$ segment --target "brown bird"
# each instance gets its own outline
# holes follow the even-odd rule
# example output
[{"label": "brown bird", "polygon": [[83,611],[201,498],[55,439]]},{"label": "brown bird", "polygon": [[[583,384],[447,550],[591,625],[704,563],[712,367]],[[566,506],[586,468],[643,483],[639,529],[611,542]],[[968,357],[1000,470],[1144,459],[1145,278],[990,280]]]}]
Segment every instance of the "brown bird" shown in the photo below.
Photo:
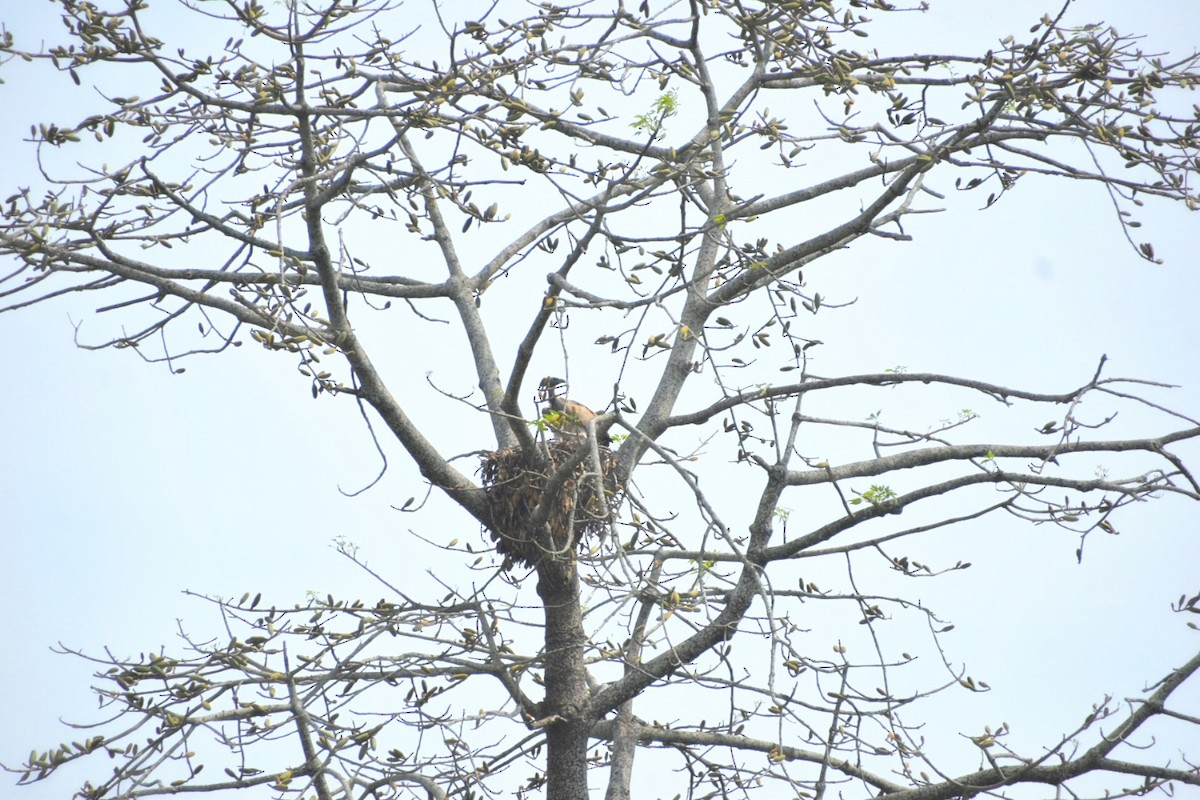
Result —
[{"label": "brown bird", "polygon": [[[567,397],[567,382],[562,378],[547,376],[541,380],[538,390],[538,399],[547,403],[548,408],[543,417],[553,430],[557,438],[587,438],[587,424],[598,416],[594,411],[582,404]],[[598,434],[598,443],[603,447],[608,447],[613,439],[607,434]]]}]

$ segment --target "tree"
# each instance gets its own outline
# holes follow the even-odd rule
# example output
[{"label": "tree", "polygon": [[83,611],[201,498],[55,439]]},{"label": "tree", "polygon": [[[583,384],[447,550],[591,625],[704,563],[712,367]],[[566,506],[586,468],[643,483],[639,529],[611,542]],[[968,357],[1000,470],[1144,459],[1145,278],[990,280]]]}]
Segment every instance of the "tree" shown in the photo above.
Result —
[{"label": "tree", "polygon": [[[498,6],[473,19],[376,0],[329,0],[328,4],[180,3],[186,24],[139,0],[110,9],[59,0],[72,44],[6,51],[96,83],[107,100],[99,113],[34,129],[46,186],[14,189],[5,200],[0,251],[17,265],[5,279],[7,311],[86,291],[124,315],[120,334],[84,346],[126,349],[178,372],[184,359],[252,342],[297,367],[318,403],[355,403],[384,453],[398,446],[430,485],[428,525],[442,528],[441,495],[491,532],[499,553],[490,559],[460,518],[438,569],[445,590],[417,597],[362,561],[387,587],[384,599],[319,597],[291,608],[257,595],[214,600],[229,633],[219,641],[185,638],[183,651],[101,659],[101,701],[117,715],[102,732],[32,754],[19,779],[33,783],[74,762],[103,762],[80,792],[87,799],[240,789],[322,798],[546,793],[549,798],[582,798],[604,778],[608,798],[633,797],[634,758],[681,771],[653,791],[703,797],[745,793],[946,798],[1041,783],[1089,793],[1200,784],[1200,771],[1139,738],[1163,719],[1194,726],[1176,698],[1200,663],[1160,664],[1162,680],[1127,708],[1109,699],[1081,712],[1079,729],[1031,750],[1006,746],[1007,725],[967,731],[980,763],[969,767],[922,731],[924,707],[941,694],[986,692],[942,644],[949,625],[920,599],[927,583],[970,567],[909,558],[904,548],[941,530],[1000,515],[1073,532],[1080,561],[1092,537],[1113,532],[1131,504],[1163,496],[1200,499],[1179,446],[1200,436],[1200,424],[1156,402],[1149,382],[1108,376],[1104,359],[1072,377],[1074,388],[1037,389],[905,369],[834,376],[815,374],[809,321],[837,307],[804,279],[809,266],[903,240],[953,192],[992,208],[1030,181],[1069,178],[1108,192],[1117,227],[1143,261],[1159,261],[1134,215],[1149,199],[1195,206],[1196,114],[1174,94],[1200,79],[1200,58],[1145,56],[1131,36],[1069,20],[1067,5],[989,52],[960,56],[857,49],[898,11],[883,3],[673,3]],[[995,438],[968,440],[975,411],[923,429],[821,410],[831,395],[946,389],[983,399],[1012,414]],[[597,368],[611,377],[612,395],[586,436],[553,441],[528,399],[540,365],[575,377]],[[435,412],[417,410],[396,353],[414,363],[444,314],[452,317],[476,391],[464,398],[441,383]],[[448,455],[461,442],[437,423],[463,417],[484,478]],[[1126,432],[1116,414],[1137,406],[1157,413],[1153,429]],[[581,354],[590,341],[612,355],[603,368]],[[1177,611],[1197,611],[1200,598],[1183,588]]]}]

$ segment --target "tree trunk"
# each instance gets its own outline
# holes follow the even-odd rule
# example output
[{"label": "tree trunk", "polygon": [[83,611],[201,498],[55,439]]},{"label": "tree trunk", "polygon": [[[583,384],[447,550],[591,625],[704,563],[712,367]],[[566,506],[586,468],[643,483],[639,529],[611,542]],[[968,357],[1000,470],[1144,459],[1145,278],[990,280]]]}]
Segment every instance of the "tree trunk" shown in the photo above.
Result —
[{"label": "tree trunk", "polygon": [[574,565],[548,561],[538,566],[538,592],[543,602],[545,617],[545,699],[542,705],[541,721],[547,725],[546,800],[585,800],[588,796],[587,769],[587,751],[592,720],[589,711],[590,692],[587,685],[584,661],[585,637],[582,622],[577,571]]}]

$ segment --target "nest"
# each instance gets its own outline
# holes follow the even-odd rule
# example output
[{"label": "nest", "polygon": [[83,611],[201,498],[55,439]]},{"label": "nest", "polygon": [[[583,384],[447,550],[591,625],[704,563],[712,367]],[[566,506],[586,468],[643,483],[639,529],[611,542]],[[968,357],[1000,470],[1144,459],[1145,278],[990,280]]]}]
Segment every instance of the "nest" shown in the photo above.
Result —
[{"label": "nest", "polygon": [[508,569],[515,563],[534,566],[547,560],[569,562],[574,561],[577,545],[586,536],[607,532],[609,518],[619,503],[620,487],[616,478],[616,455],[605,448],[598,449],[603,476],[596,478],[590,453],[564,482],[556,496],[549,499],[551,506],[544,526],[535,525],[533,518],[539,505],[547,495],[547,485],[558,470],[575,456],[583,442],[580,438],[548,441],[540,451],[544,458],[532,457],[517,447],[483,454],[480,472],[484,488],[488,494],[492,526],[489,532],[498,552],[505,557],[503,568]]}]

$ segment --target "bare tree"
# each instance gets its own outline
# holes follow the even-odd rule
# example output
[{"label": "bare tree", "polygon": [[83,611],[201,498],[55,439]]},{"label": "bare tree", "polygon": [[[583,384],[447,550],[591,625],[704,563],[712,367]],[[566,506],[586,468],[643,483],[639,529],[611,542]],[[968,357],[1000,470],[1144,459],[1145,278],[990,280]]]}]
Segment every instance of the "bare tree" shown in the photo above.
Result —
[{"label": "bare tree", "polygon": [[[886,2],[675,2],[408,6],[390,0],[125,2],[111,12],[78,0],[59,0],[69,43],[34,50],[6,40],[8,57],[37,60],[105,91],[105,109],[83,119],[40,124],[33,134],[46,185],[12,189],[4,201],[0,251],[14,265],[1,286],[5,311],[95,291],[99,311],[121,312],[121,335],[82,346],[121,348],[169,365],[251,341],[297,367],[321,402],[357,404],[382,453],[398,446],[438,492],[491,532],[498,557],[480,556],[470,522],[445,550],[445,596],[415,597],[363,562],[387,589],[382,600],[329,597],[286,608],[258,596],[213,600],[229,635],[218,642],[183,637],[180,652],[96,659],[108,723],[14,768],[31,783],[77,761],[95,762],[84,799],[227,791],[325,798],[529,796],[582,799],[604,779],[608,799],[648,795],[632,786],[635,756],[668,769],[653,790],[695,796],[874,796],[920,800],[1007,793],[1026,783],[1115,795],[1200,783],[1195,763],[1137,739],[1157,717],[1194,727],[1200,719],[1173,703],[1200,660],[1169,666],[1144,697],[1082,709],[1079,727],[1029,753],[1006,746],[1006,725],[965,732],[980,752],[977,769],[945,757],[921,729],[923,703],[937,693],[986,691],[942,649],[943,619],[910,586],[969,565],[929,565],[902,555],[908,541],[993,516],[1063,527],[1080,537],[1111,530],[1127,505],[1168,494],[1200,500],[1200,486],[1172,447],[1200,436],[1200,423],[1144,397],[1147,382],[1107,376],[1103,361],[1049,391],[930,373],[814,375],[803,321],[831,306],[802,277],[805,266],[871,239],[909,240],[908,219],[937,209],[951,190],[992,205],[1030,175],[1094,183],[1113,200],[1115,222],[1142,259],[1158,259],[1132,214],[1148,199],[1196,204],[1197,115],[1177,111],[1170,93],[1200,81],[1200,57],[1145,56],[1135,39],[1103,26],[1072,27],[1066,6],[989,52],[963,55],[862,51],[863,37],[898,11]],[[810,412],[823,396],[888,391],[951,391],[995,403],[1013,422],[1003,439],[967,440],[973,412],[924,430]],[[457,364],[478,386],[468,398],[443,389],[437,415],[464,415],[483,458],[482,481],[449,455],[458,440],[422,423],[395,353],[422,364],[421,342],[447,312],[467,348]],[[534,363],[611,376],[612,400],[558,439],[563,421],[531,407]],[[1126,437],[1108,433],[1117,410],[1131,406],[1151,411],[1166,427]],[[558,352],[588,337],[609,355],[603,367]],[[816,651],[806,631],[818,618],[837,631],[838,647]],[[911,620],[929,629],[926,645],[893,633]],[[1103,454],[1110,472],[1096,476],[1084,454]],[[1048,419],[1029,444],[1025,413]],[[828,219],[819,232],[797,236],[800,221]],[[1183,596],[1177,611],[1200,611],[1200,598]]]}]

